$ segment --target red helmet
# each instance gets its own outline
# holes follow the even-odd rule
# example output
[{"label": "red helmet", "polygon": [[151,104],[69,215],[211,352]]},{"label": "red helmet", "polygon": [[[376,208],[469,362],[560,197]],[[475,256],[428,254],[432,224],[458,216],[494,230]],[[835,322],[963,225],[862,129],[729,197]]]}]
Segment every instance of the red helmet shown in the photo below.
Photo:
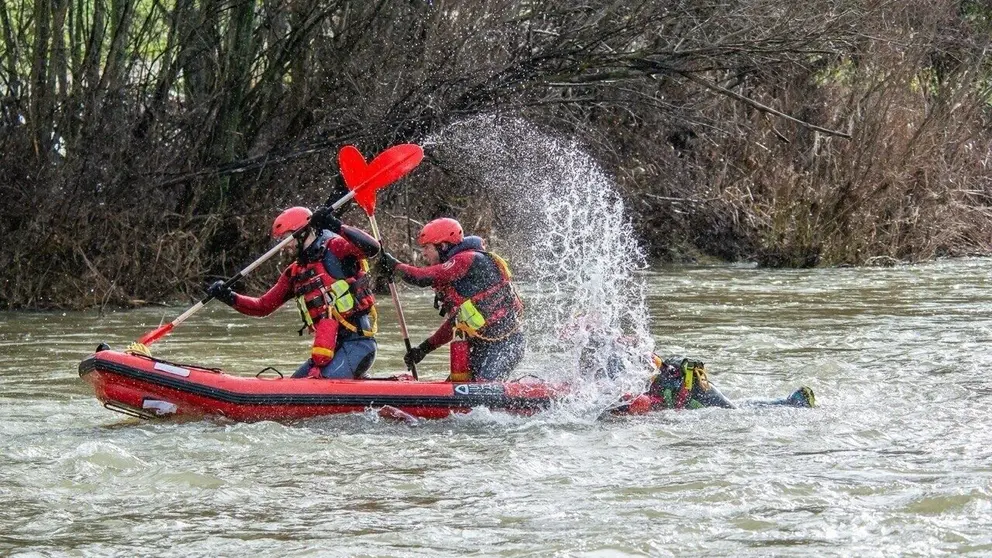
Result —
[{"label": "red helmet", "polygon": [[445,242],[455,244],[461,243],[464,237],[462,228],[460,224],[457,220],[449,218],[440,218],[427,223],[423,228],[418,238],[418,243],[422,246],[429,244],[439,244]]},{"label": "red helmet", "polygon": [[272,238],[279,239],[292,232],[301,229],[307,225],[312,215],[311,210],[305,207],[297,206],[285,210],[274,220],[272,228]]}]

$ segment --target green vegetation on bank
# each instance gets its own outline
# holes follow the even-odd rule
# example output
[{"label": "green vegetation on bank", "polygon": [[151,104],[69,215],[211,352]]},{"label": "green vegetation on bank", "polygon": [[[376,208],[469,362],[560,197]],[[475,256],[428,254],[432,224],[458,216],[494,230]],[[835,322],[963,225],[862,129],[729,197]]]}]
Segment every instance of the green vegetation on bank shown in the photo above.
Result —
[{"label": "green vegetation on bank", "polygon": [[[681,261],[694,254],[782,267],[925,260],[942,255],[987,253],[992,232],[990,130],[992,11],[984,1],[914,0],[893,3],[813,1],[787,5],[775,0],[614,2],[437,0],[420,2],[328,0],[66,0],[58,2],[17,1],[0,3],[0,174],[0,308],[93,306],[198,297],[204,281],[233,273],[269,245],[266,233],[276,208],[324,201],[335,181],[337,148],[350,142],[370,154],[394,143],[420,140],[454,122],[483,112],[524,118],[558,135],[577,138],[615,178],[650,255],[658,261]],[[491,206],[468,199],[450,183],[458,178],[457,162],[431,157],[404,187],[383,193],[379,207],[395,219],[381,220],[394,247],[407,240],[406,224],[453,212],[485,228],[499,224]]]}]

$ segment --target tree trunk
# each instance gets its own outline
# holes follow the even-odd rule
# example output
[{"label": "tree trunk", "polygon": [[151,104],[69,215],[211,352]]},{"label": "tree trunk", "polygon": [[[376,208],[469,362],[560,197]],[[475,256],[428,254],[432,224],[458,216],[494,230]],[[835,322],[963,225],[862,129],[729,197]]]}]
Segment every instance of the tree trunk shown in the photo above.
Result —
[{"label": "tree trunk", "polygon": [[29,123],[36,162],[40,166],[45,164],[49,159],[51,150],[52,126],[52,93],[49,87],[49,51],[51,35],[52,0],[37,0],[34,5],[34,16],[35,30],[30,79],[31,89],[31,99],[29,115]]}]

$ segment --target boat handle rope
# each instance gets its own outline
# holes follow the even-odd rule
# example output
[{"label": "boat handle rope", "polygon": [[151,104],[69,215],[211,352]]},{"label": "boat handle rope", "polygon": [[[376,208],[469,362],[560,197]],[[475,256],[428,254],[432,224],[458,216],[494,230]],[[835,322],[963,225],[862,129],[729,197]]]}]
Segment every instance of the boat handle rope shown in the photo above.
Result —
[{"label": "boat handle rope", "polygon": [[265,373],[269,371],[273,372],[278,375],[279,379],[283,379],[285,375],[278,370],[270,366],[267,366],[258,372],[255,377],[260,378]]}]

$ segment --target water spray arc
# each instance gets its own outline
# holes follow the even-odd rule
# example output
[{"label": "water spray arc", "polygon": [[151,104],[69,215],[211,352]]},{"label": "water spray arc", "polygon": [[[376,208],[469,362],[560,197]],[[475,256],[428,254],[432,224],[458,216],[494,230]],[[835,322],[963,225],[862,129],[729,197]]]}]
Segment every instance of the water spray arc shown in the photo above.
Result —
[{"label": "water spray arc", "polygon": [[[514,268],[523,279],[529,354],[523,367],[548,380],[559,380],[589,387],[589,399],[605,401],[641,383],[649,372],[643,357],[652,351],[643,286],[636,272],[645,267],[645,257],[610,176],[575,142],[562,140],[520,118],[505,119],[486,114],[456,123],[426,139],[434,157],[460,171],[457,181],[476,184],[486,199],[477,202],[491,207],[496,225],[489,233],[490,242],[508,255]],[[605,382],[596,374],[619,363],[621,372]],[[623,337],[627,344],[613,342]]]}]

